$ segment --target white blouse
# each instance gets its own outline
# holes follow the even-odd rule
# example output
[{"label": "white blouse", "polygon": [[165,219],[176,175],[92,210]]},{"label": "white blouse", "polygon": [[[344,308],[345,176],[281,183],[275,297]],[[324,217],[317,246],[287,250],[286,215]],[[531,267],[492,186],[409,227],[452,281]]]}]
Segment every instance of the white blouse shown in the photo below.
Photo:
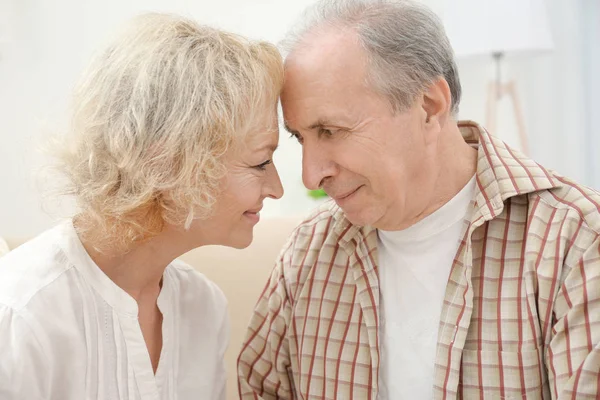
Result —
[{"label": "white blouse", "polygon": [[223,358],[228,343],[229,333],[226,298],[216,285],[184,263],[176,260],[166,268],[157,305],[163,315],[162,339],[163,345],[157,370],[155,375],[138,321],[137,302],[107,277],[91,259],[80,241],[70,220],[50,230],[0,258],[0,399],[5,400],[135,400],[216,400],[225,399],[226,375]]}]

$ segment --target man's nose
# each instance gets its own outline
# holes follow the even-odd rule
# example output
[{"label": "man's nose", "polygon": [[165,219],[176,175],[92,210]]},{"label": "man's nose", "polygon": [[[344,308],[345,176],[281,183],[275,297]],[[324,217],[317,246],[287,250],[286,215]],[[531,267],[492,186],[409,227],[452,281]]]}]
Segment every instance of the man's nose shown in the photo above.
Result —
[{"label": "man's nose", "polygon": [[315,190],[320,188],[325,180],[325,179],[334,175],[336,170],[335,164],[326,150],[317,143],[309,143],[306,140],[303,146],[302,165],[302,177],[304,185],[311,190]]}]

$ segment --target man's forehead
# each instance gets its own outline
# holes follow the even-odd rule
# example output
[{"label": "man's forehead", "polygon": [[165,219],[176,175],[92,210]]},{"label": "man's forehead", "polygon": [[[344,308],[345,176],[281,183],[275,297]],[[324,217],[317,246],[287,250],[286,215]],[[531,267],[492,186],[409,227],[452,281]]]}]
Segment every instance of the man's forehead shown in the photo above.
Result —
[{"label": "man's forehead", "polygon": [[355,33],[347,28],[341,28],[330,27],[318,29],[302,38],[294,50],[286,57],[285,64],[286,73],[301,71],[325,74],[329,71],[345,68],[358,64],[362,64],[366,59],[364,51],[359,43]]}]

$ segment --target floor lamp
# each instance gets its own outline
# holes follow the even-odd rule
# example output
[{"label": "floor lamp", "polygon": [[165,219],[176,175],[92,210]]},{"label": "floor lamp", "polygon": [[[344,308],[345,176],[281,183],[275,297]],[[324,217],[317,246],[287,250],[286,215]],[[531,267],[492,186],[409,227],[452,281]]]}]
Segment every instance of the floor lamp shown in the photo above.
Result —
[{"label": "floor lamp", "polygon": [[496,70],[496,78],[488,83],[486,106],[486,128],[496,135],[498,101],[506,96],[511,102],[520,142],[520,150],[527,154],[529,150],[522,109],[517,93],[517,84],[515,80],[503,81],[501,71],[504,58],[509,55],[529,56],[539,52],[551,50],[553,46],[549,25],[543,0],[446,0],[447,6],[444,13],[444,24],[449,38],[458,59],[479,56],[491,57],[494,62]]}]

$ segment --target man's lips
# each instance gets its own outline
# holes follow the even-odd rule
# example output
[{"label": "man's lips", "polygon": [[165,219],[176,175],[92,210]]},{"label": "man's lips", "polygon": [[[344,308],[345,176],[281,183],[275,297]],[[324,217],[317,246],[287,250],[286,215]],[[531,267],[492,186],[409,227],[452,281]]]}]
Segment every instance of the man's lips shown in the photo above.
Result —
[{"label": "man's lips", "polygon": [[358,191],[362,186],[357,187],[357,188],[339,195],[331,195],[332,198],[336,201],[340,201],[344,200],[352,195]]}]

